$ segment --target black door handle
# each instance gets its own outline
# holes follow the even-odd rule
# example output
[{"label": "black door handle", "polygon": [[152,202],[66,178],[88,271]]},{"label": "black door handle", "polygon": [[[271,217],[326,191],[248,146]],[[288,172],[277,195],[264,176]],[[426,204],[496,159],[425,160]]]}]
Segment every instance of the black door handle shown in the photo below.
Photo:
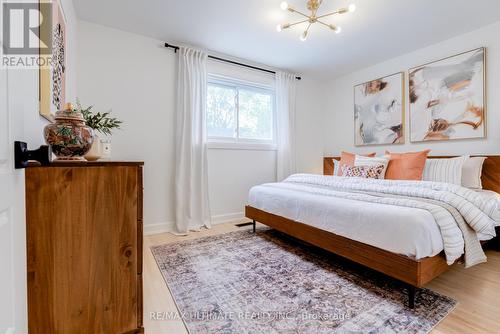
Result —
[{"label": "black door handle", "polygon": [[33,160],[38,161],[42,166],[49,165],[51,161],[52,154],[49,146],[43,145],[37,150],[28,150],[26,142],[15,141],[14,144],[15,168],[20,169],[28,167],[28,161]]}]

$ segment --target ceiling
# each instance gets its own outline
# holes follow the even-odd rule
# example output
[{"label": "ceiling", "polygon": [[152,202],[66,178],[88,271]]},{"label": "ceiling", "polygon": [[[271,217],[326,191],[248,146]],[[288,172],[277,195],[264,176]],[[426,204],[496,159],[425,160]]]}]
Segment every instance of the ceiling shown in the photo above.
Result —
[{"label": "ceiling", "polygon": [[[500,20],[500,1],[494,0],[324,0],[319,14],[355,3],[357,7],[356,13],[327,18],[327,22],[342,26],[342,31],[339,35],[318,24],[312,26],[308,40],[304,43],[298,39],[304,27],[297,27],[278,33],[275,27],[280,23],[294,21],[298,16],[280,9],[281,0],[84,0],[73,0],[77,14],[80,19],[151,37],[172,43],[185,43],[202,47],[217,52],[271,66],[323,78],[335,77],[412,51],[478,28]],[[289,4],[305,12],[306,0],[289,0]]]}]

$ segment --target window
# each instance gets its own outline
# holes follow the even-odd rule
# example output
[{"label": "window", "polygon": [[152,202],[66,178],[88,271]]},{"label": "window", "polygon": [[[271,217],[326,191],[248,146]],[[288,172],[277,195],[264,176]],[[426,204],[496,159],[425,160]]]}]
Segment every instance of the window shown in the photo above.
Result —
[{"label": "window", "polygon": [[206,112],[207,132],[209,141],[245,143],[263,143],[270,144],[274,142],[274,126],[275,122],[274,109],[274,91],[267,87],[234,81],[227,79],[222,79],[211,77],[210,76],[207,89],[207,107]]}]

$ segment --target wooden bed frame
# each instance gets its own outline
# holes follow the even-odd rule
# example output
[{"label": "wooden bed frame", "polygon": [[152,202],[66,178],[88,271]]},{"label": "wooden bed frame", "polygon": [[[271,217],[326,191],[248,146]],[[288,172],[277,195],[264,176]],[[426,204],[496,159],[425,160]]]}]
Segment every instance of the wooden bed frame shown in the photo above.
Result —
[{"label": "wooden bed frame", "polygon": [[[246,205],[245,212],[246,217],[253,220],[253,228],[255,233],[255,222],[259,222],[286,234],[375,270],[406,283],[408,287],[409,308],[414,308],[415,302],[415,293],[417,289],[422,287],[449,268],[443,254],[418,260],[402,255],[394,253],[356,241],[298,222],[254,208]],[[484,189],[500,192],[500,156],[489,156],[484,164],[482,179]],[[324,157],[324,175],[333,175],[334,164],[332,159],[340,159],[337,157]],[[447,157],[433,157],[437,158],[449,158]]]}]

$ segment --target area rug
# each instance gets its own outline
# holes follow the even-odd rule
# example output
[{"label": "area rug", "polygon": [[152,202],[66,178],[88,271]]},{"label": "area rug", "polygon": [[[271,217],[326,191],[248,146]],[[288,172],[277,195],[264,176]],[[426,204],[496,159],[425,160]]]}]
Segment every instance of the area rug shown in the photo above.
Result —
[{"label": "area rug", "polygon": [[413,311],[407,307],[407,297],[404,285],[387,277],[313,247],[307,246],[272,230],[266,229],[253,233],[247,230],[182,242],[152,247],[153,255],[180,311],[174,315],[168,314],[162,317],[182,318],[190,334],[207,333],[315,333],[427,333],[454,309],[456,302],[452,299],[426,289],[419,290],[416,299],[416,307]]}]

